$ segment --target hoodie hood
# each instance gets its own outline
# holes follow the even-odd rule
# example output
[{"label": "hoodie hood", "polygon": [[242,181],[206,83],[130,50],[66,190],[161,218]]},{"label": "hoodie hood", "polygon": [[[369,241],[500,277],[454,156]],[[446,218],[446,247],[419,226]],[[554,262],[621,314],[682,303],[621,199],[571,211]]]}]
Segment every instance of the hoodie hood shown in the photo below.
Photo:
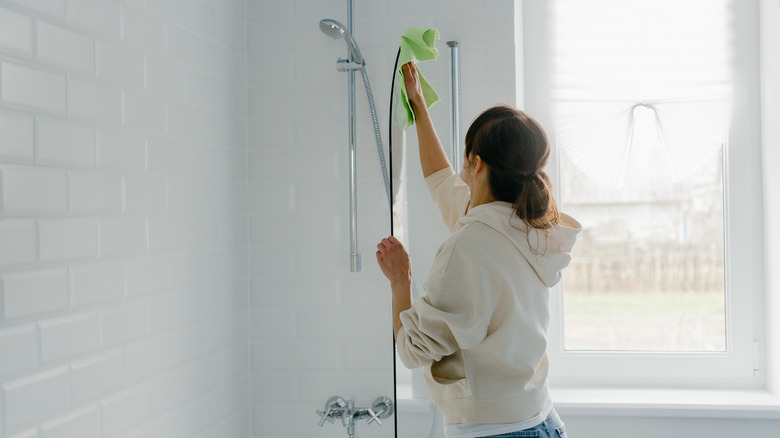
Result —
[{"label": "hoodie hood", "polygon": [[457,220],[455,231],[473,222],[480,222],[502,234],[516,247],[532,267],[543,283],[548,287],[552,287],[560,281],[562,269],[566,267],[571,261],[571,251],[582,228],[580,223],[564,213],[560,213],[560,223],[547,230],[532,228],[527,233],[528,227],[515,213],[511,203],[495,201],[471,208],[466,215]]}]

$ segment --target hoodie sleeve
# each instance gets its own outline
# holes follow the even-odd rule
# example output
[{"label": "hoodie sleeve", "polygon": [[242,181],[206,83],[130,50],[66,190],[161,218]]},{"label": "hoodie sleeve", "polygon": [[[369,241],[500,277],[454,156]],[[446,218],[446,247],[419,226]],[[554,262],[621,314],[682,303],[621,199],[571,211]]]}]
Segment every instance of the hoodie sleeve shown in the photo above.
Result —
[{"label": "hoodie sleeve", "polygon": [[478,297],[484,281],[470,269],[463,254],[455,255],[451,254],[440,253],[434,262],[429,279],[424,285],[427,295],[415,301],[411,308],[400,314],[402,326],[397,335],[397,347],[399,356],[406,367],[415,368],[437,361],[458,351],[471,348],[483,341],[487,334],[488,323],[483,314],[486,309],[481,309],[472,297]]},{"label": "hoodie sleeve", "polygon": [[448,166],[432,174],[425,178],[426,185],[432,197],[434,203],[439,209],[445,225],[453,233],[458,219],[466,214],[468,207],[470,196],[470,192],[468,187],[453,170],[452,167]]}]

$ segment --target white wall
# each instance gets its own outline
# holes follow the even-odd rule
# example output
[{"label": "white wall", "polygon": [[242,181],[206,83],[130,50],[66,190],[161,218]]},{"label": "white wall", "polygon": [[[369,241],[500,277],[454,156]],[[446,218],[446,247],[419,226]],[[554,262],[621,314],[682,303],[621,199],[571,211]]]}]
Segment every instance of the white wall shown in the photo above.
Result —
[{"label": "white wall", "polygon": [[[780,166],[780,129],[776,121],[780,118],[780,62],[777,55],[780,50],[780,2],[769,0],[761,0],[761,39],[762,69],[761,73],[762,97],[762,154],[764,190],[764,230],[766,242],[765,256],[767,260],[767,266],[776,266],[780,258],[780,235],[777,230],[776,225],[780,219],[780,203],[778,193],[780,186],[780,175],[777,171]],[[776,269],[765,269],[766,298],[768,302],[766,320],[768,324],[768,345],[772,346],[768,356],[768,368],[771,374],[769,382],[775,392],[780,394],[780,326],[775,316],[780,310],[780,272]]]},{"label": "white wall", "polygon": [[0,437],[212,437],[249,435],[249,381],[246,192],[245,34],[244,1],[110,0],[1,0],[0,5],[0,383]]}]

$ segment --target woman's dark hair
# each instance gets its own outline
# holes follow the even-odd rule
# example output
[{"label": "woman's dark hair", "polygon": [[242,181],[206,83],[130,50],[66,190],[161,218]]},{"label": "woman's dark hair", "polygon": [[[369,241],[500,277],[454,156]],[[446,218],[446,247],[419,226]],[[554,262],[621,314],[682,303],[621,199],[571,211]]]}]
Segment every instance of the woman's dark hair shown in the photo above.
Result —
[{"label": "woman's dark hair", "polygon": [[471,125],[465,137],[465,155],[471,163],[476,155],[487,165],[489,186],[496,200],[512,203],[516,213],[527,226],[540,229],[547,229],[559,223],[559,213],[553,196],[550,178],[543,170],[549,157],[550,147],[546,133],[538,122],[521,111],[506,105],[500,105],[488,109],[478,116]]}]

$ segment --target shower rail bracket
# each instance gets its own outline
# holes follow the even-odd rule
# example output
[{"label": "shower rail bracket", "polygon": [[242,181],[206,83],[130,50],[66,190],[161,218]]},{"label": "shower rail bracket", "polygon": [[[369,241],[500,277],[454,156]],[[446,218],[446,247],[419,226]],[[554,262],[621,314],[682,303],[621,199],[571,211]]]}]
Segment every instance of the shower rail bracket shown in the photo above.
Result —
[{"label": "shower rail bracket", "polygon": [[393,414],[394,410],[393,402],[390,398],[382,396],[375,399],[370,408],[356,408],[353,400],[346,401],[343,397],[333,396],[326,402],[324,411],[315,411],[316,414],[320,416],[319,427],[323,426],[326,421],[334,424],[335,418],[341,418],[343,426],[347,428],[347,433],[350,438],[354,438],[355,434],[355,420],[366,420],[368,425],[375,421],[380,427],[382,424],[380,419],[388,418]]},{"label": "shower rail bracket", "polygon": [[339,58],[337,61],[337,67],[338,71],[342,72],[354,70],[359,70],[364,68],[364,64],[356,63],[346,59]]}]

